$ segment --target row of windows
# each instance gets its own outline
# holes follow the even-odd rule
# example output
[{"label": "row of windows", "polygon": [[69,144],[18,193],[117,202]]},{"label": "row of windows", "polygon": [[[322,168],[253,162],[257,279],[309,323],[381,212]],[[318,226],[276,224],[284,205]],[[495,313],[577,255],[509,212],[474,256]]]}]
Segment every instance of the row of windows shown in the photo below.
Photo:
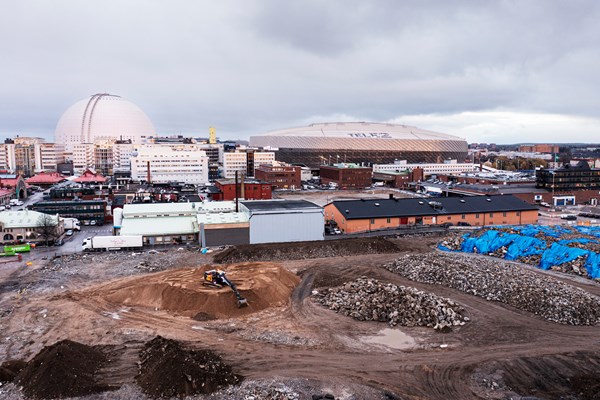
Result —
[{"label": "row of windows", "polygon": [[[479,219],[480,217],[480,213],[476,213],[474,218]],[[375,218],[371,218],[369,223],[374,224],[375,222]],[[386,223],[391,223],[391,218],[386,218]],[[503,217],[507,217],[508,212],[502,212],[503,216]],[[493,213],[489,213],[489,217],[492,218],[494,217],[494,213],[492,212]],[[461,217],[462,219],[466,219],[466,214],[462,214]],[[517,210],[516,215],[516,216],[520,216],[520,212],[518,211]],[[452,216],[447,216],[447,219],[450,220],[452,219]]]}]

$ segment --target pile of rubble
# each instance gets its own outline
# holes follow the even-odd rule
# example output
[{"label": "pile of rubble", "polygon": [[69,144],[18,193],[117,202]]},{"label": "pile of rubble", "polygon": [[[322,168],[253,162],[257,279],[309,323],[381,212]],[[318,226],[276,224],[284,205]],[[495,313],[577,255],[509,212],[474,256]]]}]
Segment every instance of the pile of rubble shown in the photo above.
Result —
[{"label": "pile of rubble", "polygon": [[569,325],[596,325],[600,320],[600,298],[583,290],[513,264],[496,260],[457,254],[431,253],[415,257],[411,255],[403,256],[383,267],[414,281],[425,283],[442,285],[484,298],[489,301],[498,301],[519,309],[533,313],[549,321]]},{"label": "pile of rubble", "polygon": [[319,303],[328,308],[337,312],[361,321],[375,321],[388,322],[390,326],[425,326],[440,330],[445,330],[455,326],[463,325],[470,319],[465,316],[463,307],[452,301],[427,292],[420,291],[414,288],[399,286],[389,283],[384,283],[377,280],[363,277],[339,287],[331,288],[321,294],[317,293],[316,298]]}]

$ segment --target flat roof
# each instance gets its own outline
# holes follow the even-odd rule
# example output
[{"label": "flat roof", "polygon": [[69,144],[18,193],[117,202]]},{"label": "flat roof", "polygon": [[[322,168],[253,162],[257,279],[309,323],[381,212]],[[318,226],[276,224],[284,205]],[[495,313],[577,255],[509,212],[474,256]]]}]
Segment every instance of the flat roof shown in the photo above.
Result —
[{"label": "flat roof", "polygon": [[56,215],[46,214],[29,210],[24,210],[20,211],[6,211],[0,212],[0,221],[4,228],[31,228],[40,227],[40,218],[44,215],[49,217],[48,221],[52,221],[52,225],[56,225],[58,222],[58,216]]},{"label": "flat roof", "polygon": [[356,219],[420,216],[439,215],[517,211],[539,210],[538,208],[522,200],[511,195],[498,195],[493,196],[453,197],[425,198],[416,199],[412,198],[396,199],[368,199],[337,201],[331,202],[347,220]]},{"label": "flat roof", "polygon": [[253,200],[251,201],[240,201],[251,213],[254,213],[280,211],[307,210],[317,209],[321,211],[322,207],[306,200]]}]

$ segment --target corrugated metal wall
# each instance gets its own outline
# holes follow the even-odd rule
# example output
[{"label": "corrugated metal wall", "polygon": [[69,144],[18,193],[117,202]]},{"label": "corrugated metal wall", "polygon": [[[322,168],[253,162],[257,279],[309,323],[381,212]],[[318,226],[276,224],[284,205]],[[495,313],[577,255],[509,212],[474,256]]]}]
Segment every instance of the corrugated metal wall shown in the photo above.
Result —
[{"label": "corrugated metal wall", "polygon": [[273,214],[253,214],[250,219],[250,244],[280,242],[307,241],[324,240],[324,218],[322,212],[301,212],[299,213]]}]

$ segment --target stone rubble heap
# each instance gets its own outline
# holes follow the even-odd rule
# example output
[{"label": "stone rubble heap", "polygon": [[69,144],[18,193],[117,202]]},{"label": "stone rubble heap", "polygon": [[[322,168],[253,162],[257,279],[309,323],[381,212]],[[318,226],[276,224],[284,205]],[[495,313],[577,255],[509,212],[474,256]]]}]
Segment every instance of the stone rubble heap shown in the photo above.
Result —
[{"label": "stone rubble heap", "polygon": [[325,292],[316,294],[317,301],[324,306],[339,313],[361,321],[375,321],[388,322],[391,327],[398,325],[411,327],[416,326],[425,326],[440,330],[448,329],[454,326],[464,325],[469,319],[463,315],[464,309],[458,304],[448,299],[412,288],[381,282],[366,277],[362,277],[341,287],[330,288]]},{"label": "stone rubble heap", "polygon": [[523,267],[503,261],[457,254],[437,253],[430,253],[417,256],[405,255],[384,266],[388,270],[399,274],[414,281],[445,286],[484,298],[489,301],[497,301],[524,311],[530,312],[552,322],[570,325],[596,325],[600,320],[600,298],[580,289]]}]

